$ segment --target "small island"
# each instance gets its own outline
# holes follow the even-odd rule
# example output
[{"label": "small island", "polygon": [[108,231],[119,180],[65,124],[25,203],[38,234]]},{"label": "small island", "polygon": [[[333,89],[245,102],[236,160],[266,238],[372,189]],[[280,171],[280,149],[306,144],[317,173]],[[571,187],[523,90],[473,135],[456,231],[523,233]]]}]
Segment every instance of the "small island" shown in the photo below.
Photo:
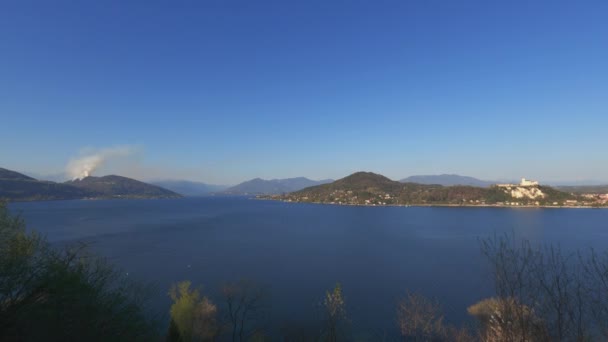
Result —
[{"label": "small island", "polygon": [[370,172],[358,172],[331,183],[306,188],[302,190],[279,195],[258,196],[257,198],[296,202],[342,205],[379,206],[480,206],[515,207],[608,207],[608,195],[594,194],[578,194],[561,191],[551,187],[541,185],[537,182],[524,179],[518,184],[497,184],[487,187],[463,186],[459,185],[449,186],[397,182],[381,175]]}]

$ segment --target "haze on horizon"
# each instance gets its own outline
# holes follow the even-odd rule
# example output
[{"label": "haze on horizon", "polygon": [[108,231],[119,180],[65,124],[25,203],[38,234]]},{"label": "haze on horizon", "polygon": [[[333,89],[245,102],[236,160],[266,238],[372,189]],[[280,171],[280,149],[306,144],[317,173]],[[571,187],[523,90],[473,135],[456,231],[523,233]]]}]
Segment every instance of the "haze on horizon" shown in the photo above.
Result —
[{"label": "haze on horizon", "polygon": [[0,167],[46,175],[66,172],[69,162],[91,153],[125,148],[130,152],[117,154],[96,171],[99,175],[114,173],[146,180],[163,178],[196,180],[214,184],[235,184],[258,176],[266,179],[305,176],[312,179],[337,179],[359,170],[377,172],[396,180],[412,175],[453,173],[488,180],[531,178],[546,182],[591,181],[608,183],[608,159],[605,152],[608,121],[608,2],[515,1],[500,3],[477,0],[456,2],[338,1],[285,2],[281,1],[172,3],[107,1],[95,3],[64,1],[17,1],[0,3]]}]

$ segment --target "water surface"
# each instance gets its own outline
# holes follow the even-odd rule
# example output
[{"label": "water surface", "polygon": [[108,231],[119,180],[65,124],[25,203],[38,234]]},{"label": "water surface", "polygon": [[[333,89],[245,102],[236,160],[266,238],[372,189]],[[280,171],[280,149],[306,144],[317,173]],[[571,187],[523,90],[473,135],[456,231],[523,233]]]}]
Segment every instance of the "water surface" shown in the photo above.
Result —
[{"label": "water surface", "polygon": [[173,282],[187,279],[204,286],[205,293],[216,299],[222,283],[247,278],[266,286],[270,294],[271,320],[277,324],[286,320],[304,321],[319,316],[317,307],[325,292],[340,281],[346,297],[349,315],[354,325],[362,329],[394,330],[396,300],[408,289],[442,301],[448,321],[460,323],[467,319],[466,307],[492,294],[492,283],[479,248],[479,239],[507,233],[541,243],[556,243],[567,249],[594,247],[601,250],[608,247],[608,210],[586,209],[535,209],[418,207],[358,207],[287,203],[239,198],[210,197],[163,200],[67,201],[19,203],[11,204],[11,210],[22,213],[29,227],[43,233],[55,244],[84,240],[90,242],[93,249],[114,262],[132,277],[157,284],[159,291],[154,300],[156,310],[167,311],[170,304],[165,292]]}]

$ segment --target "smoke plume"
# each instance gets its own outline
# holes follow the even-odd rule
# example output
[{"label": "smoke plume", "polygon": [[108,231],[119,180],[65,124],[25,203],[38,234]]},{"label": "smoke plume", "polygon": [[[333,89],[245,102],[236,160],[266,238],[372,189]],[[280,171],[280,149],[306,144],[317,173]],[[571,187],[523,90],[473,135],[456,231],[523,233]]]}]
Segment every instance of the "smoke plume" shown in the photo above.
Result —
[{"label": "smoke plume", "polygon": [[128,146],[117,146],[119,147],[107,148],[98,150],[95,152],[87,154],[81,157],[70,160],[66,167],[66,174],[73,180],[82,179],[91,175],[100,167],[110,159],[121,157],[127,157],[135,152],[135,148]]}]

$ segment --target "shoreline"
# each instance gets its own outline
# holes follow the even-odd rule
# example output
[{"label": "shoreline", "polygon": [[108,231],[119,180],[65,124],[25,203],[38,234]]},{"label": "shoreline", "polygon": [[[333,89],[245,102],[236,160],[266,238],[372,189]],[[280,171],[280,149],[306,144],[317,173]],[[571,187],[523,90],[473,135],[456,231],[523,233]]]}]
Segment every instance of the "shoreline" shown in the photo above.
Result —
[{"label": "shoreline", "polygon": [[543,209],[608,209],[608,206],[601,206],[597,207],[593,206],[583,206],[579,205],[575,206],[529,205],[517,205],[513,206],[509,205],[493,205],[487,204],[481,205],[473,205],[467,204],[463,205],[457,204],[443,204],[439,203],[435,204],[390,204],[385,205],[363,204],[342,204],[338,203],[316,202],[294,201],[283,200],[281,199],[263,198],[255,197],[256,200],[264,200],[288,203],[301,204],[310,204],[334,206],[370,207],[439,207],[462,208],[511,208],[515,209],[519,208],[526,209],[536,208]]}]

